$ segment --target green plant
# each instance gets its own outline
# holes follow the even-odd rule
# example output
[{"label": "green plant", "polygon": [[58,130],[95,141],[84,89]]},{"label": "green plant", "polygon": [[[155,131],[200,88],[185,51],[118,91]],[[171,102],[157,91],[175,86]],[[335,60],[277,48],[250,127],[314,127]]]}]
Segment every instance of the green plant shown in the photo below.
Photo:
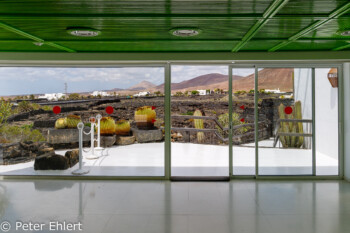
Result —
[{"label": "green plant", "polygon": [[76,100],[80,99],[80,95],[77,93],[72,93],[71,95],[70,93],[68,99],[71,100]]},{"label": "green plant", "polygon": [[70,128],[77,128],[78,123],[82,121],[81,120],[80,116],[74,115],[68,115],[66,119],[67,121],[67,127]]},{"label": "green plant", "polygon": [[117,135],[129,135],[130,133],[130,122],[126,120],[122,120],[124,119],[117,121],[115,125],[115,131]]},{"label": "green plant", "polygon": [[56,120],[55,124],[55,128],[58,129],[63,129],[67,127],[67,118],[60,118]]},{"label": "green plant", "polygon": [[41,107],[44,111],[52,111],[53,109],[53,107],[51,106],[46,105]]},{"label": "green plant", "polygon": [[198,95],[200,93],[198,92],[200,91],[195,90],[191,91],[191,94],[194,95]]},{"label": "green plant", "polygon": [[103,135],[108,135],[115,134],[115,122],[113,118],[111,117],[102,117],[101,121],[100,122],[100,134]]},{"label": "green plant", "polygon": [[261,89],[260,88],[259,93],[263,94],[266,93],[265,90],[266,89]]},{"label": "green plant", "polygon": [[[194,119],[194,125],[196,129],[204,129],[204,124],[202,119]],[[198,143],[200,143],[204,142],[204,132],[197,132],[197,137]],[[202,116],[202,112],[201,111],[197,109],[193,114],[193,116]]]},{"label": "green plant", "polygon": [[139,107],[135,112],[135,116],[134,114],[136,124],[139,129],[150,129],[154,127],[154,123],[156,120],[156,112],[154,109],[156,108],[149,106],[142,106],[144,107]]},{"label": "green plant", "polygon": [[31,141],[36,142],[41,141],[45,141],[45,137],[43,136],[39,130],[32,130],[33,125],[15,126],[7,125],[3,125],[0,129],[0,136],[1,134],[0,140],[6,142],[10,142]]},{"label": "green plant", "polygon": [[[298,120],[302,119],[301,106],[301,102],[297,101],[294,106],[289,106],[292,108],[292,112],[290,114],[286,114],[285,111],[286,108],[284,104],[281,103],[279,107],[278,106],[279,118],[282,119],[298,119]],[[284,148],[299,148],[303,145],[304,141],[304,137],[300,136],[280,136],[280,140]],[[303,123],[299,122],[281,122],[280,125],[279,132],[282,133],[298,133],[302,134],[303,132]]]},{"label": "green plant", "polygon": [[254,94],[256,92],[254,91],[256,90],[253,89],[249,90],[250,95],[251,94]]},{"label": "green plant", "polygon": [[193,113],[192,111],[188,111],[185,113],[180,114],[183,115],[191,115],[192,117]]},{"label": "green plant", "polygon": [[19,113],[23,112],[27,112],[40,109],[41,107],[40,105],[35,103],[31,103],[27,101],[21,101],[18,105],[16,109],[16,112],[20,112]]},{"label": "green plant", "polygon": [[182,96],[184,94],[180,91],[178,92],[176,92],[175,96]]},{"label": "green plant", "polygon": [[10,102],[3,100],[1,100],[0,103],[0,127],[3,123],[4,125],[7,121],[8,117],[10,117],[12,113],[12,104]]},{"label": "green plant", "polygon": [[[219,114],[218,121],[224,128],[229,128],[229,113],[225,113],[220,115]],[[242,125],[246,124],[243,122],[241,122],[239,114],[235,113],[233,113],[232,116],[232,122],[233,126]],[[249,127],[239,127],[235,132],[239,134],[242,134],[246,132],[251,128]],[[221,135],[224,136],[225,134],[219,126],[216,126],[216,127]]]}]

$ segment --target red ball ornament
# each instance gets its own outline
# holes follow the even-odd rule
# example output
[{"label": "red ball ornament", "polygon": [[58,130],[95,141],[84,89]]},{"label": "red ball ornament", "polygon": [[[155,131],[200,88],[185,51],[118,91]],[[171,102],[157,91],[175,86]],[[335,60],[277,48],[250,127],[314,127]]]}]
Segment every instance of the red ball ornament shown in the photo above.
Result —
[{"label": "red ball ornament", "polygon": [[288,106],[287,107],[286,106],[284,110],[285,114],[287,114],[288,115],[292,113],[293,111],[292,107]]},{"label": "red ball ornament", "polygon": [[114,112],[114,108],[112,106],[108,106],[108,108],[107,106],[105,110],[106,112],[106,113],[110,115],[111,114]]},{"label": "red ball ornament", "polygon": [[54,114],[58,114],[61,113],[61,107],[59,106],[54,106],[53,108],[53,112]]}]

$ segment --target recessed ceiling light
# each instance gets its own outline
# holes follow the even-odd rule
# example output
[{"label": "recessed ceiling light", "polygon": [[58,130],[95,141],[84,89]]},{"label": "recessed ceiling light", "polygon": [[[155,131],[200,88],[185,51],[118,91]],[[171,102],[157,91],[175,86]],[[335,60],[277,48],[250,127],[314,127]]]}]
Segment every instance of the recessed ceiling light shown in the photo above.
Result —
[{"label": "recessed ceiling light", "polygon": [[350,29],[348,30],[343,30],[338,32],[340,35],[345,36],[350,36]]},{"label": "recessed ceiling light", "polygon": [[66,32],[74,36],[83,37],[94,37],[99,35],[100,33],[100,31],[90,28],[68,28]]},{"label": "recessed ceiling light", "polygon": [[45,43],[41,42],[33,42],[34,45],[39,46],[41,46]]},{"label": "recessed ceiling light", "polygon": [[187,37],[196,36],[201,33],[201,30],[196,28],[174,28],[176,29],[172,29],[168,32],[171,32],[169,33],[175,36],[182,37]]}]

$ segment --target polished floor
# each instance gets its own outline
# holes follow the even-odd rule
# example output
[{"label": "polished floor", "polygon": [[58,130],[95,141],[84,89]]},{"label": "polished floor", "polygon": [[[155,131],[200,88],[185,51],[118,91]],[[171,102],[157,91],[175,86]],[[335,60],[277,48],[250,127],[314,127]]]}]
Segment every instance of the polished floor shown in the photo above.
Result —
[{"label": "polished floor", "polygon": [[[103,151],[103,155],[99,158],[95,160],[91,160],[84,158],[88,153],[84,153],[83,164],[91,171],[85,176],[164,176],[164,142],[159,143],[151,143],[135,144],[127,146],[114,146]],[[221,146],[186,143],[172,143],[171,147],[172,151],[171,168],[171,172],[173,176],[228,176],[229,172],[229,150],[228,146],[222,145]],[[259,175],[308,175],[312,174],[312,151],[304,149],[288,149],[265,147],[259,147]],[[248,146],[233,146],[233,175],[255,175],[255,150],[254,146],[246,145]],[[72,171],[77,170],[78,164],[70,169],[62,171],[36,171],[33,169],[34,161],[31,162],[13,165],[0,166],[0,175],[72,175]],[[316,151],[316,175],[338,175],[338,160],[334,158],[338,155],[330,156]],[[63,155],[66,151],[62,150],[56,152]],[[268,139],[266,142],[262,141],[259,145],[265,143],[272,143]]]},{"label": "polished floor", "polygon": [[[29,232],[19,228],[15,230],[16,222],[44,224],[41,232],[48,232],[49,222],[81,223],[83,231],[73,232],[111,233],[341,233],[350,232],[350,183],[343,181],[259,181],[253,180],[222,182],[180,182],[158,181],[97,181],[25,180],[5,180],[0,182],[0,228],[5,220],[13,226],[9,232]],[[73,231],[53,231],[57,232],[71,232]]]}]

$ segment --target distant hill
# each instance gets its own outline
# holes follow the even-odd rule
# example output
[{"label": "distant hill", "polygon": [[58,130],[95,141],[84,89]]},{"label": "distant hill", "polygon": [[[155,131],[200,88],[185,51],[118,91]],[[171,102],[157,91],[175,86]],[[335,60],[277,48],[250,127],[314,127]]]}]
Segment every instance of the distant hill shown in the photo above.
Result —
[{"label": "distant hill", "polygon": [[[294,70],[291,68],[266,68],[258,71],[259,81],[259,89],[279,89],[288,92],[293,90],[293,74]],[[216,88],[227,90],[229,89],[228,75],[221,74],[217,73],[213,73],[209,74],[203,75],[194,78],[177,83],[172,83],[171,88],[172,92],[182,91],[181,92],[194,90],[207,89],[213,90]],[[150,92],[158,91],[164,92],[164,84],[156,86],[156,85],[148,81],[143,81],[127,89],[120,89],[116,88],[111,91],[117,91],[124,94],[130,94],[135,93],[141,91],[152,91]],[[233,91],[242,90],[248,91],[254,88],[254,73],[245,77],[233,75]]]},{"label": "distant hill", "polygon": [[[227,89],[228,87],[228,75],[225,75],[217,73],[209,73],[211,74],[202,75],[189,80],[186,80],[179,83],[172,83],[171,88],[172,91],[176,90],[181,91],[187,90],[206,89],[216,89],[214,88]],[[233,76],[233,80],[238,80],[244,77],[240,76]],[[164,89],[164,84],[157,86],[157,89],[160,90]],[[225,87],[225,83],[226,81],[226,85]]]},{"label": "distant hill", "polygon": [[143,81],[139,83],[127,89],[127,90],[134,91],[139,91],[146,90],[155,89],[156,87],[156,85],[148,81]]},{"label": "distant hill", "polygon": [[[266,68],[258,71],[258,89],[279,89],[282,91],[288,92],[293,91],[293,78],[294,68]],[[243,90],[248,91],[254,88],[254,73],[239,80],[233,81],[233,91],[239,90]]]}]

